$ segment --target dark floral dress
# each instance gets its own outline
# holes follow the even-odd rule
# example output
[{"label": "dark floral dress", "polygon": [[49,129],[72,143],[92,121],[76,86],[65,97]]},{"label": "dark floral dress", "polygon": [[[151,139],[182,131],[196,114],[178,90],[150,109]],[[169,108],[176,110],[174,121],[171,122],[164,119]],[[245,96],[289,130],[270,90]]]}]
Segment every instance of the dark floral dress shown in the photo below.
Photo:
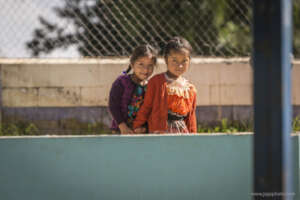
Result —
[{"label": "dark floral dress", "polygon": [[134,91],[134,94],[133,94],[131,103],[128,106],[128,119],[127,123],[132,129],[133,122],[136,117],[138,111],[143,103],[144,99],[144,97],[146,90],[146,86],[137,85]]}]

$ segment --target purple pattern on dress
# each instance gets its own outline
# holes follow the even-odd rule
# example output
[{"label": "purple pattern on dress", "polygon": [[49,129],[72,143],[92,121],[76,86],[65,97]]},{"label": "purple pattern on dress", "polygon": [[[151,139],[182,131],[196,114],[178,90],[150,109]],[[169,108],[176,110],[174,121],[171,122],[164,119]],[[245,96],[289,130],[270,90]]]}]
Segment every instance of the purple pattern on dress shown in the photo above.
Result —
[{"label": "purple pattern on dress", "polygon": [[113,117],[113,120],[111,125],[111,129],[115,130],[119,130],[118,125],[119,124],[123,122],[127,123],[128,117],[128,105],[130,104],[133,93],[136,86],[136,85],[131,79],[129,75],[122,75],[117,78],[117,79],[113,84],[110,92],[109,103],[109,109]]}]

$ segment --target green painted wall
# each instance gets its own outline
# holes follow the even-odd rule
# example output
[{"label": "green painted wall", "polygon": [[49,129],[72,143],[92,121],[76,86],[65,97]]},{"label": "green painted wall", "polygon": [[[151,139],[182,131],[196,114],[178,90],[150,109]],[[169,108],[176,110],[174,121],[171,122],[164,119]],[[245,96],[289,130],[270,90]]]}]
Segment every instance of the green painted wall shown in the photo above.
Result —
[{"label": "green painted wall", "polygon": [[[0,200],[7,200],[101,200],[152,200],[156,199],[169,200],[197,200],[201,199],[210,200],[224,199],[237,200],[250,200],[252,191],[252,135],[237,135],[202,136],[197,135],[193,136],[134,136],[130,137],[122,136],[79,137],[51,138],[44,137],[36,138],[0,138]],[[298,137],[293,137],[294,149],[296,150],[295,177],[298,177],[299,168],[298,149]],[[298,182],[298,178],[294,180]]]}]

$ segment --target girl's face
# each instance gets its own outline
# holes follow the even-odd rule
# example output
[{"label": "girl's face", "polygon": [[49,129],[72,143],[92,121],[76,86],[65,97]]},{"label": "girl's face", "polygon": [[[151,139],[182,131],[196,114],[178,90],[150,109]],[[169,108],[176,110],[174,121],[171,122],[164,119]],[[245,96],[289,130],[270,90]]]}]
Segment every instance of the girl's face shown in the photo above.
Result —
[{"label": "girl's face", "polygon": [[166,61],[167,67],[169,72],[175,76],[178,77],[185,73],[188,69],[190,64],[190,55],[188,50],[184,49],[181,49],[178,51],[171,50],[169,54],[166,59]]},{"label": "girl's face", "polygon": [[155,63],[154,62],[153,56],[149,55],[150,56],[146,56],[138,58],[132,65],[133,72],[136,76],[136,77],[142,81],[148,78],[152,75]]}]

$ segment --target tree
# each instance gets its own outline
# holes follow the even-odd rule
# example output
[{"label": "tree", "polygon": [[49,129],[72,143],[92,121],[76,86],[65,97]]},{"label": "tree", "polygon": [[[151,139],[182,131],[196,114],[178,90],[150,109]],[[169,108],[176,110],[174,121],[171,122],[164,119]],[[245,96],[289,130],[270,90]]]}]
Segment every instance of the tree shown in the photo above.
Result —
[{"label": "tree", "polygon": [[300,0],[294,0],[293,3],[293,51],[294,57],[299,57],[300,53],[300,16]]},{"label": "tree", "polygon": [[71,45],[76,45],[79,51],[82,56],[128,56],[132,52],[133,48],[142,43],[150,43],[162,48],[167,40],[176,35],[180,35],[188,39],[192,44],[197,55],[210,56],[244,56],[249,55],[251,46],[250,24],[249,21],[251,13],[250,4],[252,0],[207,0],[205,1],[193,0],[96,0],[92,1],[80,0],[64,0],[64,6],[52,8],[56,15],[63,21],[68,22],[72,28],[71,32],[61,25],[40,16],[40,27],[34,30],[33,38],[25,44],[33,56],[38,56],[44,53],[49,53],[55,49],[60,48],[65,48]]}]

